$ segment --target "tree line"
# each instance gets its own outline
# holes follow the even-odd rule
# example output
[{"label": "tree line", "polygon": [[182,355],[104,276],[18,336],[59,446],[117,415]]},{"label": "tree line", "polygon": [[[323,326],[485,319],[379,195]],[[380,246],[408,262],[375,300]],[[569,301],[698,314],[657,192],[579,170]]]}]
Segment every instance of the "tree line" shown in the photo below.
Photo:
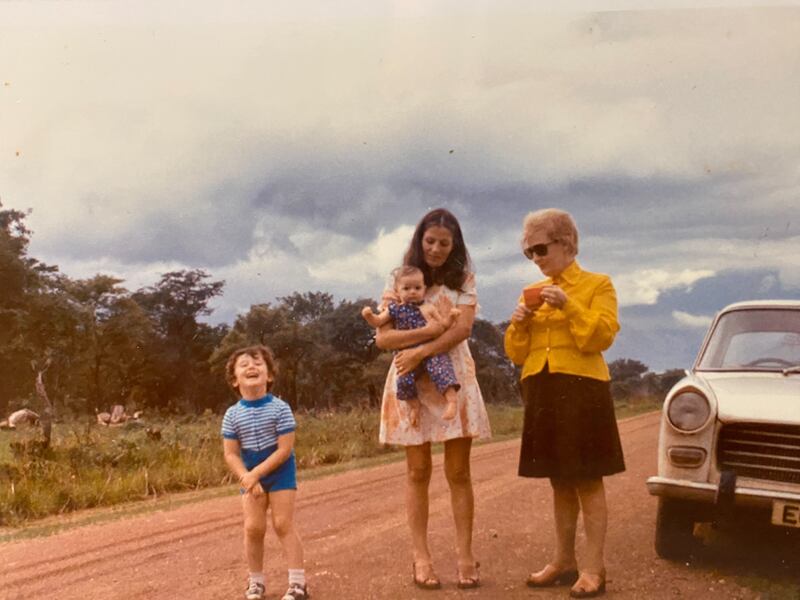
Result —
[{"label": "tree line", "polygon": [[[27,254],[31,233],[25,224],[26,212],[4,209],[0,203],[0,416],[19,406],[37,407],[36,378],[42,374],[56,413],[86,414],[115,405],[180,413],[218,411],[233,399],[224,379],[224,363],[231,350],[244,344],[264,343],[274,348],[281,372],[274,391],[297,409],[332,409],[354,405],[378,405],[391,354],[377,350],[372,330],[363,320],[359,312],[371,299],[342,300],[336,304],[331,294],[319,291],[293,294],[253,305],[230,324],[211,325],[203,320],[212,313],[210,302],[224,292],[224,281],[214,279],[201,268],[166,272],[152,285],[130,291],[120,278],[99,274],[87,279],[73,279]],[[503,325],[477,318],[469,342],[481,388],[487,402],[519,402],[518,371],[506,358],[503,349]],[[617,395],[640,379],[647,367],[633,374],[624,368],[618,374]],[[655,390],[662,383],[658,375],[648,374]]]}]

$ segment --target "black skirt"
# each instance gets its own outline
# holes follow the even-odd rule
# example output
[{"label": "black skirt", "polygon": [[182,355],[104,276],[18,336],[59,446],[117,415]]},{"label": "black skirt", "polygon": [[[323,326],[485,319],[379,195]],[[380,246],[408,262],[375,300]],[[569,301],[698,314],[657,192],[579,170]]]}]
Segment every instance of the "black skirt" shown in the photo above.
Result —
[{"label": "black skirt", "polygon": [[519,468],[519,475],[526,477],[546,477],[572,479],[592,479],[624,471],[625,465],[610,390],[609,382],[580,376],[549,372],[546,364],[543,371],[521,381],[525,410]]}]

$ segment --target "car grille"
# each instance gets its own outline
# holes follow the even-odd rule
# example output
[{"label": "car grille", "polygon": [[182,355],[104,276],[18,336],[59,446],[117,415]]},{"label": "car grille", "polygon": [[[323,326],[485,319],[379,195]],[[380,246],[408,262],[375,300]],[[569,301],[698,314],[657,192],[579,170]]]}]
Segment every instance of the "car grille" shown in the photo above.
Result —
[{"label": "car grille", "polygon": [[717,456],[720,470],[733,470],[737,476],[800,484],[800,426],[790,425],[773,425],[740,423],[722,427],[718,443]]}]

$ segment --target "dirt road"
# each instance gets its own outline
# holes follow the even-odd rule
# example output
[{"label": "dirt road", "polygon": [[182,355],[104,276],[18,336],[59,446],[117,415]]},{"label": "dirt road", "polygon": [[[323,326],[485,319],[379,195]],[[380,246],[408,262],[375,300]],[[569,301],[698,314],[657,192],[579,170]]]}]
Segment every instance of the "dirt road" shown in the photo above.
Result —
[{"label": "dirt road", "polygon": [[[403,506],[404,465],[400,463],[349,472],[301,484],[298,519],[306,550],[306,566],[312,595],[318,600],[346,598],[388,599],[487,598],[567,598],[566,589],[530,590],[523,585],[527,572],[548,560],[553,535],[549,487],[546,481],[521,479],[515,476],[519,442],[509,441],[474,448],[473,473],[476,501],[475,552],[482,564],[483,587],[474,591],[456,590],[452,522],[446,485],[441,468],[441,455],[435,458],[430,525],[435,564],[445,586],[440,592],[417,591],[410,583],[410,553]],[[41,599],[78,600],[101,599],[241,599],[244,583],[239,498],[232,492],[230,496],[98,525],[87,525],[48,537],[0,544],[0,600]],[[669,562],[656,558],[652,543],[656,501],[646,493],[645,478],[654,473],[658,415],[650,414],[624,421],[620,424],[628,470],[606,481],[611,520],[607,546],[608,598],[762,598],[800,596],[800,587],[791,587],[791,578],[800,573],[796,557],[789,561],[790,546],[752,533],[735,534],[713,543],[707,555],[689,564]],[[285,570],[274,535],[268,532],[266,572],[269,598],[279,597],[285,588]],[[779,597],[763,586],[765,577],[781,589]]]}]

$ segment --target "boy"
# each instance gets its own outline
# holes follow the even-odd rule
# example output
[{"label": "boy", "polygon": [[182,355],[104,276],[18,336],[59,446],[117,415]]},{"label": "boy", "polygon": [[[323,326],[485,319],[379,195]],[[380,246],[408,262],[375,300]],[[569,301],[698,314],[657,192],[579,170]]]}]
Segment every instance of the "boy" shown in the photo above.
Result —
[{"label": "boy", "polygon": [[264,600],[265,584],[263,569],[263,550],[267,510],[271,505],[273,527],[280,541],[287,559],[289,571],[289,587],[281,600],[304,600],[310,597],[306,586],[302,546],[294,525],[294,507],[296,492],[296,467],[293,447],[295,439],[295,420],[288,404],[269,393],[277,373],[273,352],[267,346],[260,345],[239,349],[232,353],[226,364],[226,379],[242,398],[225,412],[222,424],[223,445],[225,461],[240,483],[244,516],[245,551],[249,569],[249,583],[245,595],[246,600]]}]

